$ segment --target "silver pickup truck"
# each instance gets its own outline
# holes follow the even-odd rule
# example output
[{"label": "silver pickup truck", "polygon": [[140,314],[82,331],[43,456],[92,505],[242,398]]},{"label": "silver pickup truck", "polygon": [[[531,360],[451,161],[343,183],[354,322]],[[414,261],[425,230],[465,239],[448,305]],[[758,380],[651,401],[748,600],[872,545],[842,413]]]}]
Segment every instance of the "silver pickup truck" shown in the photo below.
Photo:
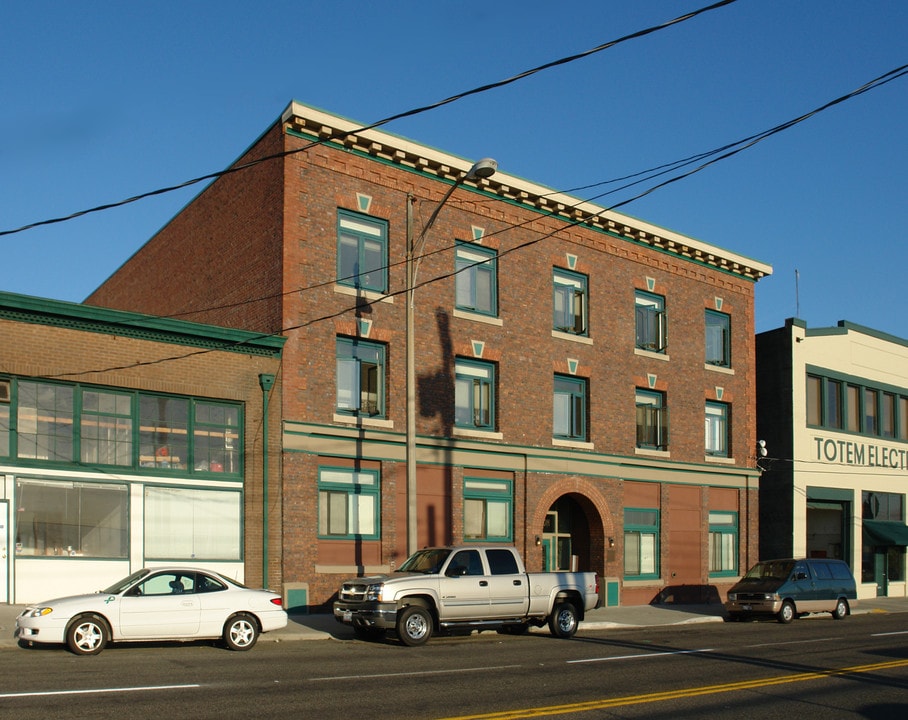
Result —
[{"label": "silver pickup truck", "polygon": [[435,631],[443,629],[497,629],[515,634],[525,632],[530,625],[541,627],[547,623],[553,636],[565,638],[573,636],[586,611],[595,608],[599,601],[598,577],[592,572],[561,572],[527,573],[517,550],[509,546],[464,546],[427,548],[414,553],[393,574],[350,579],[343,583],[333,607],[335,620],[352,626],[358,637],[373,639],[393,630],[405,645],[416,646],[426,643]]}]

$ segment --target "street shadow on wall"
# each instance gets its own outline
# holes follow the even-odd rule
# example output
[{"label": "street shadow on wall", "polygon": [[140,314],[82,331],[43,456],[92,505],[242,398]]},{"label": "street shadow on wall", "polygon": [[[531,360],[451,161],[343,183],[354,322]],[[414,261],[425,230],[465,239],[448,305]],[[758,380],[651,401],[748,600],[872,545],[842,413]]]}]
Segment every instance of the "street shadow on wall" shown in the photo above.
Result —
[{"label": "street shadow on wall", "polygon": [[[417,467],[418,534],[421,545],[447,545],[453,542],[452,514],[453,470],[453,448],[448,444],[443,445],[440,467],[433,468]],[[436,370],[417,376],[417,411],[420,418],[437,418],[441,437],[452,438],[455,420],[455,385],[454,370],[455,358],[450,329],[450,317],[444,309],[439,307],[435,312],[437,336],[440,348],[441,364]]]},{"label": "street shadow on wall", "polygon": [[716,587],[711,585],[691,584],[682,585],[673,585],[665,587],[651,599],[650,605],[689,605],[723,603]]}]

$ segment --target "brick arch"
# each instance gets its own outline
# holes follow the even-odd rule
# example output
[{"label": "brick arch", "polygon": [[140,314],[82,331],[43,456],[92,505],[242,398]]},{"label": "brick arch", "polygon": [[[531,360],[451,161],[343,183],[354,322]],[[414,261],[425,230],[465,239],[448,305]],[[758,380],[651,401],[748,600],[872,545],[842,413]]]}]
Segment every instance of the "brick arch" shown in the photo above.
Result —
[{"label": "brick arch", "polygon": [[536,534],[542,528],[547,510],[560,498],[567,496],[574,501],[585,515],[589,529],[588,548],[588,569],[593,570],[603,577],[607,575],[608,555],[607,539],[615,537],[613,514],[606,499],[594,483],[581,477],[569,476],[555,482],[548,486],[533,510],[529,534]]},{"label": "brick arch", "polygon": [[[548,509],[561,497],[566,495],[574,497],[587,514],[591,530],[599,526],[603,535],[614,537],[615,533],[610,509],[605,499],[593,483],[583,478],[572,476],[557,481],[551,484],[543,494],[532,514],[531,527],[533,532],[542,527]],[[590,509],[595,509],[595,516],[591,516]]]}]

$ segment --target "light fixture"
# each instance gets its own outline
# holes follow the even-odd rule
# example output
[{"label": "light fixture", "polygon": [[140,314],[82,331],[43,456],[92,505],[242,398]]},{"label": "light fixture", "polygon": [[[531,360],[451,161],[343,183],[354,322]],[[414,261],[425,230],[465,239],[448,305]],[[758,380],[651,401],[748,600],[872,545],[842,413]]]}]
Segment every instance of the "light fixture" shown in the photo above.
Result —
[{"label": "light fixture", "polygon": [[541,546],[542,542],[541,541],[541,537],[538,535],[536,535],[535,538],[535,542],[536,546]]},{"label": "light fixture", "polygon": [[608,537],[608,544],[609,548],[613,548],[615,544],[615,541],[614,537]]}]

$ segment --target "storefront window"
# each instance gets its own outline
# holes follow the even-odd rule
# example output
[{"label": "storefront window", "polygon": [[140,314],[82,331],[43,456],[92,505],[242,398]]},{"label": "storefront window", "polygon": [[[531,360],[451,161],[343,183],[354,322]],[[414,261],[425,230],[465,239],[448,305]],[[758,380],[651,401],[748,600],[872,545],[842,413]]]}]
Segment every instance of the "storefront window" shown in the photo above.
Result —
[{"label": "storefront window", "polygon": [[125,485],[22,480],[17,483],[15,530],[16,554],[22,556],[59,556],[105,558],[126,558],[128,554],[128,493]]},{"label": "storefront window", "polygon": [[242,494],[234,491],[203,490],[161,487],[145,487],[145,554],[147,559],[166,560],[242,560],[241,541]]}]

